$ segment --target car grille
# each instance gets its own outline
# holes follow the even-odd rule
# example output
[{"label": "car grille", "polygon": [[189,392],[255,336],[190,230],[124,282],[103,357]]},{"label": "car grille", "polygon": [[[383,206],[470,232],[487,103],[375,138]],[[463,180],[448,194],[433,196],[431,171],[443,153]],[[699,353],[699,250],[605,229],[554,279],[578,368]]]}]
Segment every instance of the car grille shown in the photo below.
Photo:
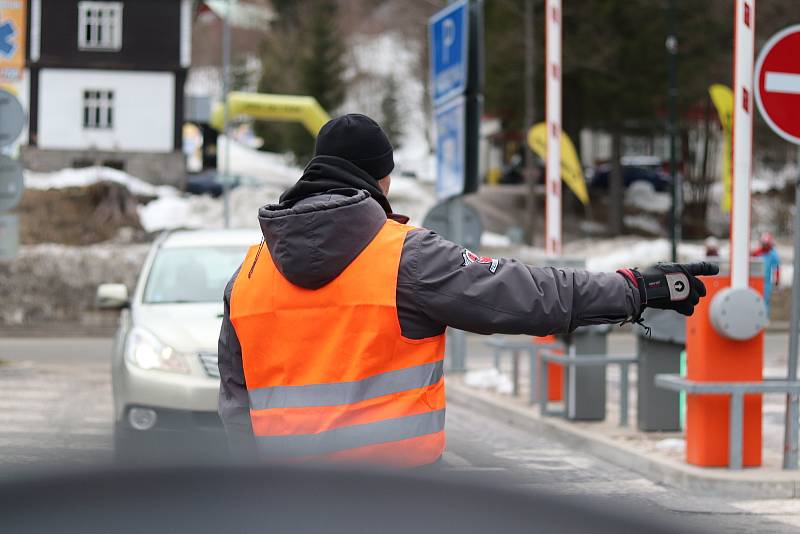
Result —
[{"label": "car grille", "polygon": [[212,377],[219,378],[218,357],[216,353],[200,353],[199,356],[202,365],[205,371],[208,375]]}]

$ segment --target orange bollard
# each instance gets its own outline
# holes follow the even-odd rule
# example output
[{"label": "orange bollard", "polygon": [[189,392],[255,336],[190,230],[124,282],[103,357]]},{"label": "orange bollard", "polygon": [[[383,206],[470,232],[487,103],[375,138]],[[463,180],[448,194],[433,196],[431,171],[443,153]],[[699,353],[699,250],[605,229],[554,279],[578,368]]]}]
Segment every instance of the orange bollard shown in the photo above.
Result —
[{"label": "orange bollard", "polygon": [[[746,341],[736,341],[723,337],[713,328],[709,316],[709,309],[714,295],[731,284],[730,275],[721,275],[704,280],[709,294],[697,305],[693,316],[687,319],[687,379],[699,381],[760,381],[763,377],[763,332]],[[725,395],[694,395],[687,395],[686,432],[686,461],[691,464],[708,467],[726,467],[729,461],[729,397]],[[760,466],[762,461],[762,400],[760,394],[751,394],[744,397],[743,446],[743,465],[751,467]],[[763,295],[763,277],[750,277],[750,286]]]},{"label": "orange bollard", "polygon": [[[563,398],[563,365],[556,363],[548,363],[548,401],[561,401]],[[553,335],[539,337],[534,337],[532,341],[536,344],[549,344],[556,343],[558,339]],[[564,353],[560,349],[553,352]]]}]

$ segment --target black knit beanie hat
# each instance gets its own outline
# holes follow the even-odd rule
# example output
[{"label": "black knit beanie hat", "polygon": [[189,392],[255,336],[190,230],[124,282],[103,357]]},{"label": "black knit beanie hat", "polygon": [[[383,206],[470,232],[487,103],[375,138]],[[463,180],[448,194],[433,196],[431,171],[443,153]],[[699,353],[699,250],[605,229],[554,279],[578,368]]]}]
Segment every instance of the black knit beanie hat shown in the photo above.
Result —
[{"label": "black knit beanie hat", "polygon": [[353,163],[377,180],[381,179],[389,175],[394,168],[393,153],[393,148],[387,136],[378,123],[372,119],[362,114],[349,114],[330,120],[321,128],[317,137],[315,151],[315,156],[323,155],[340,157]]}]

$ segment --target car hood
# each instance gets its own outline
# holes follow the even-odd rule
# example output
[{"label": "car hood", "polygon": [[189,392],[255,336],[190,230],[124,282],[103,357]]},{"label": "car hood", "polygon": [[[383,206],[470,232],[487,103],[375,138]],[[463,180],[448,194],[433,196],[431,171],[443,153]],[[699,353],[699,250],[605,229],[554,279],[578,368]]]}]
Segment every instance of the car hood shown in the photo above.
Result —
[{"label": "car hood", "polygon": [[162,342],[181,352],[216,352],[222,318],[223,308],[221,298],[219,303],[185,304],[165,304],[143,305],[134,310],[133,319],[134,326],[142,327],[152,333]]}]

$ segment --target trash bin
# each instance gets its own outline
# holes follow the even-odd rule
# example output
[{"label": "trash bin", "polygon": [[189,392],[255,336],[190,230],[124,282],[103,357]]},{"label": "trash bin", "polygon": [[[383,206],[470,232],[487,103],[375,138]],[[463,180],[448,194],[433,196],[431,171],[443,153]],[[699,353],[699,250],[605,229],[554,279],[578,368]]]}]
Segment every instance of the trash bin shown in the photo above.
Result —
[{"label": "trash bin", "polygon": [[[566,369],[564,380],[564,387],[567,401],[566,412],[567,418],[573,420],[604,420],[606,413],[606,366],[573,366]],[[607,335],[610,330],[610,325],[594,325],[577,328],[569,337],[569,341],[574,345],[574,356],[589,355],[595,356],[607,354]]]},{"label": "trash bin", "polygon": [[650,336],[642,326],[637,326],[637,353],[639,358],[637,388],[637,428],[643,431],[679,431],[681,427],[680,422],[680,397],[678,392],[657,388],[654,381],[657,374],[680,374],[681,352],[685,349],[686,337],[686,317],[669,310],[647,309],[643,314],[644,324],[650,328]]}]

